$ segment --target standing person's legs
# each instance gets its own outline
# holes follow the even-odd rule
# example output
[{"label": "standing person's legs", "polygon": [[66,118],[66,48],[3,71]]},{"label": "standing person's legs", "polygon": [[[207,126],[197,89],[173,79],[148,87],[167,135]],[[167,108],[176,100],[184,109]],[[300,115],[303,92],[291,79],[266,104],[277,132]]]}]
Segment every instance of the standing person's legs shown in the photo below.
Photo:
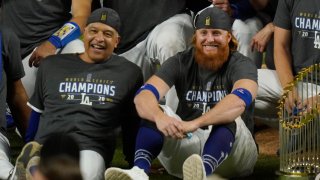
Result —
[{"label": "standing person's legs", "polygon": [[252,38],[263,26],[261,22],[258,18],[254,17],[248,19],[244,21],[237,19],[234,22],[232,28],[233,33],[239,43],[238,50],[239,52],[248,57],[257,65],[257,68],[260,68],[262,63],[262,54],[260,53],[256,50],[252,51],[250,45]]},{"label": "standing person's legs", "polygon": [[[36,76],[38,68],[29,66],[29,60],[32,54],[31,52],[29,55],[22,60],[23,65],[25,73],[25,76],[21,79],[24,87],[27,93],[28,97],[31,97],[34,91]],[[61,51],[60,53],[64,54],[69,53],[79,53],[84,52],[84,48],[83,43],[80,39],[76,39],[67,44]],[[59,49],[57,52],[59,53]]]},{"label": "standing person's legs", "polygon": [[8,178],[10,173],[13,169],[14,167],[10,162],[10,145],[8,140],[0,131],[0,179],[6,179]]},{"label": "standing person's legs", "polygon": [[105,163],[103,157],[98,153],[94,151],[90,150],[84,150],[80,151],[80,167],[82,174],[84,180],[102,180],[104,176],[103,174],[105,170]]}]

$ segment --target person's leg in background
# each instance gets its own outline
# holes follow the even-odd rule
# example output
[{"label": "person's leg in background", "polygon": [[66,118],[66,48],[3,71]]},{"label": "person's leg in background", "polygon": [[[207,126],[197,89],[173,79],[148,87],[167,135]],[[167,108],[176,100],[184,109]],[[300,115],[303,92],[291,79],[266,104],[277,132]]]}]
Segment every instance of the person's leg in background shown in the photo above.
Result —
[{"label": "person's leg in background", "polygon": [[238,50],[239,52],[248,57],[257,65],[257,68],[260,68],[262,64],[262,53],[260,53],[256,50],[252,51],[251,48],[250,44],[253,37],[263,26],[261,21],[256,17],[254,17],[248,19],[244,21],[237,19],[234,22],[232,28],[233,35],[235,36],[239,43]]},{"label": "person's leg in background", "polygon": [[[185,13],[186,14],[178,14],[172,17],[155,27],[152,32],[148,35],[146,45],[147,49],[145,57],[149,61],[151,62],[154,72],[156,71],[158,67],[162,65],[168,58],[174,55],[179,52],[186,50],[190,46],[193,33],[194,32],[192,23],[192,19],[190,15]],[[165,97],[166,105],[171,107],[175,112],[178,104],[178,100],[176,92],[174,87],[169,90]]]}]

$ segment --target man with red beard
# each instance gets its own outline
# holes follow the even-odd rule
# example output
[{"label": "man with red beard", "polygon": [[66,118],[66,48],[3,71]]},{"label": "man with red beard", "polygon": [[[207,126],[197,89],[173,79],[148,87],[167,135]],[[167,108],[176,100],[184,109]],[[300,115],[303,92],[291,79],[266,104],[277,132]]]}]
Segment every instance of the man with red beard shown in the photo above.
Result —
[{"label": "man with red beard", "polygon": [[[105,179],[137,179],[141,180],[148,179],[148,175],[152,161],[156,156],[171,175],[188,180],[206,179],[206,177],[213,174],[228,178],[244,176],[252,173],[258,155],[256,145],[252,135],[253,125],[252,113],[253,107],[252,102],[256,96],[257,88],[257,70],[251,60],[236,51],[237,47],[237,42],[231,33],[232,19],[223,11],[214,7],[208,7],[196,15],[194,23],[196,31],[193,37],[193,47],[170,58],[163,64],[159,71],[146,82],[137,93],[134,101],[139,115],[145,120],[140,127],[136,141],[135,166],[129,170],[124,170],[117,168],[109,168],[105,173]],[[180,101],[176,115],[168,106],[158,105],[158,102],[174,84]]]}]

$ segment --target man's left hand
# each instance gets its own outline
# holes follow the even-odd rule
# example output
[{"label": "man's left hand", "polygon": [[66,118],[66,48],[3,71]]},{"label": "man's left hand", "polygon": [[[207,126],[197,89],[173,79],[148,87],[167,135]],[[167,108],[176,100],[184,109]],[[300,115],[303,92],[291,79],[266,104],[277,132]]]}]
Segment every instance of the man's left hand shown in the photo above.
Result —
[{"label": "man's left hand", "polygon": [[195,122],[197,121],[192,120],[194,121],[182,121],[182,125],[184,134],[190,133],[195,131],[199,128],[197,123]]},{"label": "man's left hand", "polygon": [[35,49],[35,50],[32,54],[29,60],[29,66],[32,67],[32,66],[39,67],[41,60],[46,57],[50,55],[51,55],[55,54],[56,50],[56,47],[49,42],[50,41],[45,41]]}]

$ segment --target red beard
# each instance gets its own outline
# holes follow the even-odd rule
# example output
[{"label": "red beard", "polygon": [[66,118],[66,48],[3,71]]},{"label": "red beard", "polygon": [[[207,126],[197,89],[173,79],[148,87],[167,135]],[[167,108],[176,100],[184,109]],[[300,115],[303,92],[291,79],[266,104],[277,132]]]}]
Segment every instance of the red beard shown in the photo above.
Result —
[{"label": "red beard", "polygon": [[200,45],[194,44],[195,50],[195,59],[196,61],[201,67],[206,69],[215,71],[219,70],[228,59],[229,53],[229,47],[227,46],[223,47],[219,46],[218,49],[219,47],[218,53],[214,53],[204,54],[203,50],[202,49],[202,45]]}]

